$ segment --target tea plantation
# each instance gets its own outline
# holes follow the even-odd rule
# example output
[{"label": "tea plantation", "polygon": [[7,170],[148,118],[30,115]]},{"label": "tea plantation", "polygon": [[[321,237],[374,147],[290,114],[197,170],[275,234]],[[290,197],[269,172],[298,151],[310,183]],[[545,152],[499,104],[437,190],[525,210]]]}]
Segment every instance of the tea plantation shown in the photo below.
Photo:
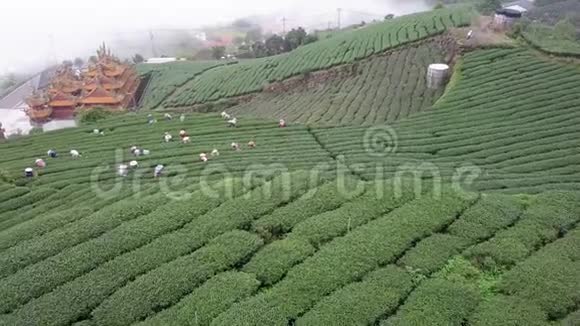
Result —
[{"label": "tea plantation", "polygon": [[[470,49],[454,59],[454,73],[446,89],[430,90],[425,87],[426,64],[445,59],[451,49],[441,45],[444,29],[469,23],[470,10],[447,9],[407,16],[359,30],[345,32],[281,56],[223,65],[218,62],[185,62],[138,69],[152,75],[141,112],[119,114],[74,128],[20,137],[0,142],[0,325],[68,325],[85,326],[118,325],[241,325],[398,325],[510,325],[567,326],[580,324],[580,281],[580,67],[523,47]],[[226,110],[238,118],[237,127],[230,127],[218,112],[175,111],[171,120],[149,108],[185,107],[260,91],[264,83],[277,81],[247,102]],[[33,178],[22,173],[39,158],[46,160],[46,168],[36,168]],[[118,167],[133,160],[139,164],[124,175]],[[179,130],[185,130],[190,141],[180,141]],[[288,126],[279,128],[278,118],[286,118]],[[59,154],[54,159],[46,154],[51,148]],[[153,174],[158,165],[165,166],[160,175]],[[148,152],[135,155],[132,146]],[[77,159],[68,153],[73,149],[81,154]],[[310,73],[306,84],[299,74]],[[157,121],[148,123],[149,112]],[[174,138],[165,142],[166,132]]]}]

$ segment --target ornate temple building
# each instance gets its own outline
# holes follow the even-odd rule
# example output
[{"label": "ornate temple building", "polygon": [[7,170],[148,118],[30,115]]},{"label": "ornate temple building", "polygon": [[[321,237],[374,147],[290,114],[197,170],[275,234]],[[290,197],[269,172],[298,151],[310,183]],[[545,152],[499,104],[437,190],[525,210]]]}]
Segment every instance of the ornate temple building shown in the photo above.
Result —
[{"label": "ornate temple building", "polygon": [[27,113],[32,120],[46,120],[52,118],[70,118],[78,109],[90,109],[96,107],[103,107],[115,110],[127,109],[135,106],[135,96],[140,80],[136,71],[132,65],[122,62],[111,53],[103,43],[97,52],[96,60],[91,61],[86,68],[75,70],[71,65],[62,65],[56,72],[52,78],[48,88],[29,97],[26,101],[29,107]]}]

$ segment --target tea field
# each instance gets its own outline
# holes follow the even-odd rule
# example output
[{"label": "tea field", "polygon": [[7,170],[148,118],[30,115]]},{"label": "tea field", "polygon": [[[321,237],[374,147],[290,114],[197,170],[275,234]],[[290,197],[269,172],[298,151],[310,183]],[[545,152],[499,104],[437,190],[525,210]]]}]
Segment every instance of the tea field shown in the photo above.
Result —
[{"label": "tea field", "polygon": [[[460,8],[417,14],[339,34],[282,56],[223,65],[216,61],[140,67],[142,73],[152,75],[142,112],[119,114],[74,128],[14,138],[0,143],[0,326],[58,325],[93,326],[125,325],[260,326],[316,325],[579,326],[580,304],[580,67],[523,47],[474,49],[456,58],[453,75],[447,89],[434,91],[424,88],[425,67],[434,60],[444,60],[451,49],[440,45],[446,28],[466,24],[471,12]],[[173,113],[172,120],[149,108],[180,108],[257,91],[275,80],[251,100],[229,110],[238,118],[237,127],[229,127],[219,113]],[[41,157],[47,165],[26,178],[24,170]],[[134,160],[139,164],[122,176],[117,168]],[[137,157],[131,152],[131,146],[150,152]],[[179,130],[185,130],[190,141],[180,141]],[[288,127],[278,128],[278,118],[288,120]],[[158,177],[153,172],[160,163],[165,167]],[[56,158],[47,157],[50,148],[59,152]],[[152,113],[156,121],[149,124],[147,114]],[[78,150],[80,157],[72,157],[69,150]],[[166,132],[174,138],[165,142]]]},{"label": "tea field", "polygon": [[[435,104],[432,110],[425,111],[392,125],[391,129],[380,128],[371,129],[359,127],[312,129],[317,139],[334,157],[343,156],[346,163],[362,177],[371,180],[377,177],[377,167],[385,177],[392,177],[403,168],[421,172],[424,178],[450,179],[457,175],[457,168],[463,167],[478,173],[478,177],[473,184],[477,190],[517,193],[524,192],[539,192],[549,189],[580,190],[580,167],[577,163],[580,158],[579,142],[580,136],[580,91],[580,69],[576,66],[562,64],[545,59],[534,52],[522,49],[492,49],[472,52],[465,55],[460,69],[453,82],[457,84]],[[361,145],[361,140],[369,138],[369,143],[367,147]],[[369,150],[378,155],[367,155]]]},{"label": "tea field", "polygon": [[280,119],[312,125],[370,125],[396,121],[430,108],[443,93],[443,89],[428,89],[426,83],[427,67],[434,62],[445,62],[454,50],[445,46],[445,38],[437,38],[435,40],[410,46],[379,56],[374,56],[347,68],[342,67],[325,73],[332,75],[333,78],[313,76],[298,81],[299,86],[274,92],[263,92],[250,101],[229,109],[233,114]]},{"label": "tea field", "polygon": [[269,83],[281,81],[290,77],[343,64],[347,64],[416,41],[441,34],[451,27],[468,25],[471,20],[472,13],[470,9],[461,7],[452,9],[443,9],[435,11],[404,16],[385,22],[374,24],[362,29],[343,32],[331,38],[326,39],[300,47],[291,52],[277,56],[241,61],[240,63],[212,69],[191,80],[161,104],[165,107],[188,107],[195,104],[248,94],[260,91]]},{"label": "tea field", "polygon": [[147,76],[149,81],[144,93],[143,99],[139,106],[144,109],[156,109],[165,99],[190,80],[207,70],[226,63],[215,61],[207,61],[209,62],[199,61],[193,62],[189,61],[179,62],[162,64],[141,64],[137,65],[137,71],[142,77]]}]

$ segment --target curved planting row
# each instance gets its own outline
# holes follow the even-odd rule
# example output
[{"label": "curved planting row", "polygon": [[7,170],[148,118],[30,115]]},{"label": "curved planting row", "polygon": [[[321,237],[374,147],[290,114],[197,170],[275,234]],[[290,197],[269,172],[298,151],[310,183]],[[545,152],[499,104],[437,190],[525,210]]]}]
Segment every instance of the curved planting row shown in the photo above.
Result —
[{"label": "curved planting row", "polygon": [[[385,56],[376,56],[358,63],[349,71],[337,68],[337,76],[327,81],[318,82],[317,74],[300,81],[301,85],[286,92],[276,93],[265,92],[256,96],[253,100],[230,109],[234,114],[262,117],[283,118],[291,122],[298,122],[314,125],[368,125],[395,121],[429,108],[442,93],[441,89],[428,89],[426,85],[427,66],[431,63],[444,61],[446,49],[441,49],[436,41],[422,43],[397,50]],[[321,73],[321,77],[332,72],[326,71]]]},{"label": "curved planting row", "polygon": [[159,64],[144,64],[137,65],[137,70],[142,77],[148,75],[149,80],[146,90],[143,95],[140,105],[143,109],[155,109],[169,96],[179,88],[192,79],[206,71],[213,68],[224,64],[223,62],[215,61],[180,61],[171,63]]},{"label": "curved planting row", "polygon": [[456,8],[452,9],[444,9],[400,17],[387,22],[370,25],[363,29],[341,33],[331,38],[319,41],[299,48],[289,53],[273,57],[245,61],[235,65],[216,68],[203,74],[185,85],[179,92],[162,104],[167,107],[182,107],[229,97],[237,96],[259,91],[268,83],[283,80],[293,76],[318,70],[326,69],[333,66],[350,63],[404,44],[419,40],[444,32],[447,28],[466,25],[470,24],[471,16],[470,11],[465,8]]},{"label": "curved planting row", "polygon": [[[580,73],[566,65],[542,59],[534,53],[520,49],[491,49],[467,53],[459,71],[460,81],[438,101],[433,110],[422,112],[394,124],[390,135],[386,135],[388,144],[372,143],[370,147],[361,146],[368,130],[363,128],[335,128],[313,129],[315,136],[333,156],[344,155],[347,164],[361,168],[360,174],[366,179],[392,177],[406,168],[421,174],[420,165],[428,168],[422,174],[449,179],[461,172],[456,168],[466,165],[478,174],[472,185],[474,189],[487,191],[526,192],[539,192],[552,189],[562,189],[577,190],[580,183],[580,170],[574,162],[580,159],[580,153],[573,139],[580,137],[580,129],[576,128],[580,120],[580,94],[576,91],[580,86]],[[385,147],[395,151],[378,156]],[[379,130],[377,136],[379,141],[383,131]],[[376,175],[377,167],[384,175]]]}]

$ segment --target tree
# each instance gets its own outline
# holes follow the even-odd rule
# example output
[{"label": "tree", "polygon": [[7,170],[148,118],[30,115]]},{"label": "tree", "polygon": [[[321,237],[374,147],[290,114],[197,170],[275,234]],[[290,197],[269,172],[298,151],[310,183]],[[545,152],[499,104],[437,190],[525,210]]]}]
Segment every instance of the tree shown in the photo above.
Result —
[{"label": "tree", "polygon": [[210,60],[213,58],[213,54],[212,49],[206,48],[205,48],[198,50],[193,56],[193,58],[196,60]]},{"label": "tree", "polygon": [[390,20],[394,18],[395,17],[394,14],[387,14],[384,18],[384,20]]},{"label": "tree", "polygon": [[71,67],[73,66],[73,62],[70,60],[64,60],[62,63],[62,65],[67,67]]},{"label": "tree", "polygon": [[313,43],[319,40],[318,36],[313,34],[308,34],[310,35],[307,35],[304,41],[304,44],[308,44]]},{"label": "tree", "polygon": [[265,45],[265,46],[267,50],[268,56],[271,56],[283,53],[285,49],[285,39],[280,36],[276,34],[274,34],[266,40]]},{"label": "tree", "polygon": [[254,43],[253,43],[251,47],[251,51],[253,52],[254,57],[259,58],[268,56],[268,51],[264,42],[259,41]]},{"label": "tree", "polygon": [[138,53],[134,55],[132,59],[135,64],[143,63],[145,60],[143,56],[140,54]]},{"label": "tree", "polygon": [[250,30],[246,33],[246,36],[245,41],[250,44],[253,43],[258,42],[263,40],[263,36],[262,29],[259,27],[257,27]]},{"label": "tree", "polygon": [[442,1],[438,1],[436,5],[434,7],[435,10],[442,9],[445,7]]},{"label": "tree", "polygon": [[297,29],[293,29],[286,34],[285,41],[285,47],[286,51],[290,51],[295,49],[299,46],[304,44],[307,34],[303,27],[298,27]]},{"label": "tree", "polygon": [[226,48],[223,46],[216,46],[212,47],[212,56],[213,58],[218,60],[225,56]]},{"label": "tree", "polygon": [[478,9],[479,11],[485,14],[490,14],[494,12],[497,9],[501,8],[502,3],[501,0],[484,0],[479,4]]},{"label": "tree", "polygon": [[576,39],[576,30],[574,26],[570,21],[569,19],[562,19],[555,25],[554,30],[555,35],[558,39],[575,41]]},{"label": "tree", "polygon": [[93,63],[97,63],[98,60],[96,56],[92,55],[94,56],[92,56],[89,58],[89,62],[95,64]]},{"label": "tree", "polygon": [[73,62],[74,64],[74,66],[79,67],[83,66],[84,62],[84,60],[82,58],[78,57],[76,58],[75,58]]}]

